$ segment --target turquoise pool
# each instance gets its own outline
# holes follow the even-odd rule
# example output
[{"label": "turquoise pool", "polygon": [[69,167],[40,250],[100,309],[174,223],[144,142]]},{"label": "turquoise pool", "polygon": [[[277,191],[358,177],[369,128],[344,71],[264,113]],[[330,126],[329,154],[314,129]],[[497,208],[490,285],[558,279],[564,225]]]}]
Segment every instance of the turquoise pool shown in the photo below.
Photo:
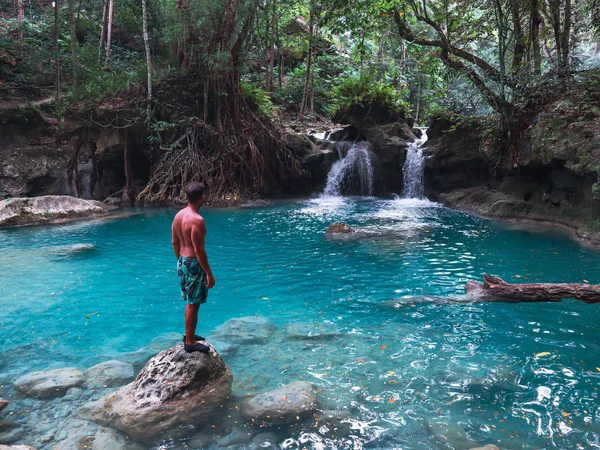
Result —
[{"label": "turquoise pool", "polygon": [[[323,410],[344,412],[348,430],[336,437],[321,429],[317,416],[292,427],[263,430],[227,412],[216,420],[215,439],[204,446],[221,449],[218,439],[237,429],[253,434],[267,431],[276,435],[278,448],[349,448],[466,449],[489,443],[505,449],[553,449],[600,448],[600,345],[599,306],[570,301],[554,304],[443,304],[443,297],[462,295],[465,282],[491,272],[511,282],[600,282],[600,254],[556,233],[513,229],[425,201],[352,198],[334,198],[301,201],[256,208],[201,210],[207,221],[207,250],[217,281],[200,313],[198,332],[205,336],[232,317],[266,316],[278,328],[270,342],[223,349],[223,356],[234,372],[234,400],[301,379],[317,385]],[[0,396],[11,402],[1,416],[18,424],[15,441],[45,449],[63,448],[82,404],[105,393],[101,390],[83,393],[77,400],[37,400],[18,396],[11,385],[17,377],[33,371],[67,367],[85,368],[110,359],[144,363],[137,355],[155,352],[174,343],[183,330],[183,306],[179,296],[170,237],[170,225],[175,209],[133,209],[129,218],[0,231]],[[326,339],[289,339],[290,323],[321,324],[333,333]],[[325,228],[336,220],[361,228],[359,235],[349,239],[326,239]],[[165,438],[164,448],[190,448],[189,441]],[[91,243],[85,251],[71,252],[67,246]],[[250,448],[250,439],[236,448]]]}]

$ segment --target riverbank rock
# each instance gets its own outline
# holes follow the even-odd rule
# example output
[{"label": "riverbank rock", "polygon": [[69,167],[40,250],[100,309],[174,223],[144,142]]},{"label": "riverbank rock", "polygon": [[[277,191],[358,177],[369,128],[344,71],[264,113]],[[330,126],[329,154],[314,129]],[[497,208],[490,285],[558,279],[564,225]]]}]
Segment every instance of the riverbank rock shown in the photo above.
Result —
[{"label": "riverbank rock", "polygon": [[247,316],[249,317],[236,318],[228,320],[214,330],[210,337],[220,342],[227,343],[233,342],[239,344],[259,344],[267,342],[274,332],[276,328],[267,318],[260,316]]},{"label": "riverbank rock", "polygon": [[114,428],[127,434],[136,440],[145,443],[151,443],[167,435],[177,438],[188,434],[190,426],[199,426],[212,420],[216,411],[230,394],[233,377],[230,369],[214,349],[207,353],[185,353],[182,343],[158,354],[149,361],[133,382],[97,402],[89,404],[84,408],[84,414],[98,424]]},{"label": "riverbank rock", "polygon": [[330,224],[326,231],[326,235],[342,234],[346,235],[355,233],[356,231],[351,227],[348,224],[339,222],[335,222],[335,223]]},{"label": "riverbank rock", "polygon": [[112,387],[121,386],[132,380],[134,377],[134,369],[132,364],[120,362],[121,361],[112,360],[90,367],[85,373],[86,383],[88,387],[96,388],[103,387]]},{"label": "riverbank rock", "polygon": [[15,226],[34,225],[48,223],[54,223],[105,215],[108,213],[108,207],[100,202],[89,200],[85,200],[68,196],[56,196],[52,195],[32,198],[14,198],[0,201],[0,226]]},{"label": "riverbank rock", "polygon": [[249,418],[274,424],[282,424],[291,423],[300,420],[309,416],[315,412],[319,406],[315,387],[311,383],[299,381],[259,395],[244,401],[242,410],[243,414]]},{"label": "riverbank rock", "polygon": [[64,396],[70,388],[78,386],[82,384],[84,380],[83,376],[80,370],[76,368],[63,368],[44,372],[33,372],[25,375],[17,379],[13,385],[16,389],[32,397],[40,399],[46,399]]}]

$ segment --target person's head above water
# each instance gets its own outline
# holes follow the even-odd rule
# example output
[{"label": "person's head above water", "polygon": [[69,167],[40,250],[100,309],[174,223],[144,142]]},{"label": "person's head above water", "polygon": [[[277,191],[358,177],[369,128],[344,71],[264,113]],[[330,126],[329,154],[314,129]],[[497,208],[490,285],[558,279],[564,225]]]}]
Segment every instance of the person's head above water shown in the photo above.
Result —
[{"label": "person's head above water", "polygon": [[201,206],[204,201],[204,197],[205,187],[203,183],[199,182],[192,182],[186,185],[186,195],[189,205]]}]

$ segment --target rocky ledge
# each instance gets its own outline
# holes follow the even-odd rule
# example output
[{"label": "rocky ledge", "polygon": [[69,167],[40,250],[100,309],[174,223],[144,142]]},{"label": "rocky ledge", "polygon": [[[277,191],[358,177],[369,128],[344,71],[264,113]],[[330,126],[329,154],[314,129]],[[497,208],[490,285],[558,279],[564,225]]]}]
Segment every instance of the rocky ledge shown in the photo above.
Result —
[{"label": "rocky ledge", "polygon": [[137,441],[150,444],[167,435],[176,438],[189,434],[190,427],[200,426],[209,422],[230,394],[233,377],[230,369],[213,348],[207,353],[185,353],[182,343],[158,354],[149,361],[133,382],[100,400],[89,404],[84,409],[83,414],[96,423],[122,431]]},{"label": "rocky ledge", "polygon": [[105,215],[108,214],[109,207],[101,202],[90,200],[85,200],[68,196],[45,196],[29,198],[14,198],[0,201],[0,226],[18,226],[35,225],[49,223],[56,223]]}]

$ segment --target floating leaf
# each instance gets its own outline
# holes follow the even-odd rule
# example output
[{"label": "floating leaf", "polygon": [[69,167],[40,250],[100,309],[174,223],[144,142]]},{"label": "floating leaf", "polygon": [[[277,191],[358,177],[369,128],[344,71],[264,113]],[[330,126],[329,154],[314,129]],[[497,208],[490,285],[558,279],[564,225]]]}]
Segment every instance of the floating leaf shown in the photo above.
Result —
[{"label": "floating leaf", "polygon": [[383,345],[378,348],[381,350],[388,348],[384,345]]},{"label": "floating leaf", "polygon": [[536,357],[543,357],[551,354],[549,353],[551,352],[543,352],[535,354]]}]

